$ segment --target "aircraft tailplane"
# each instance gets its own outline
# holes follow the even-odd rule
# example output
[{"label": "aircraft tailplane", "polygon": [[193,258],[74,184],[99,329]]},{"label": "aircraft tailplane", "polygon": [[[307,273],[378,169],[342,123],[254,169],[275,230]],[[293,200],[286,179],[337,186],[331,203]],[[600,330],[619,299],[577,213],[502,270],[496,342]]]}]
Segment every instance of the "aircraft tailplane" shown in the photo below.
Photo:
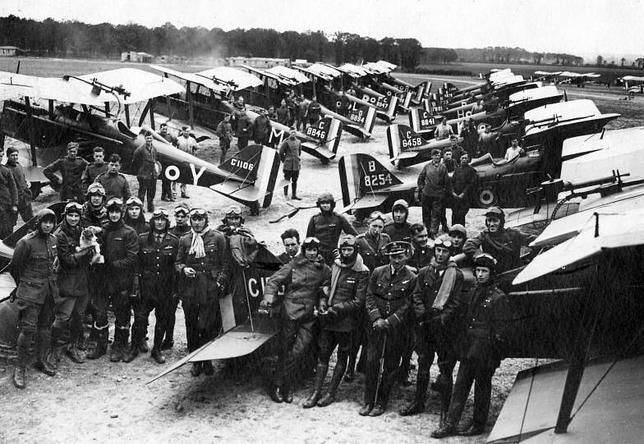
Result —
[{"label": "aircraft tailplane", "polygon": [[238,180],[230,180],[211,186],[211,189],[239,202],[249,206],[254,213],[260,208],[267,208],[271,203],[279,169],[280,162],[276,150],[262,145],[250,145],[222,164],[220,168],[234,175]]},{"label": "aircraft tailplane", "polygon": [[360,153],[355,154],[346,155],[341,158],[338,166],[340,178],[342,195],[342,201],[345,208],[349,207],[366,195],[371,194],[389,187],[402,184],[402,181],[377,160],[368,154]]},{"label": "aircraft tailplane", "polygon": [[302,137],[302,149],[309,154],[320,159],[323,163],[327,163],[331,160],[335,158],[339,147],[343,126],[342,122],[335,118],[327,116],[318,121],[316,125],[312,125],[306,128],[305,133],[306,138]]}]

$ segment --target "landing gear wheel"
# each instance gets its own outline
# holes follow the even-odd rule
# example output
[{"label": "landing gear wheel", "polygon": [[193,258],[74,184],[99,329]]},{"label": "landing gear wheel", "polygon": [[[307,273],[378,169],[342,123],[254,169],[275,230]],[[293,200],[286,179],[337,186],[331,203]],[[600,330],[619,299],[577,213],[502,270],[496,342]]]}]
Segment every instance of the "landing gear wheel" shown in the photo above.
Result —
[{"label": "landing gear wheel", "polygon": [[498,195],[494,187],[485,186],[487,187],[482,187],[477,190],[476,197],[477,201],[481,208],[487,208],[494,205],[498,203]]}]

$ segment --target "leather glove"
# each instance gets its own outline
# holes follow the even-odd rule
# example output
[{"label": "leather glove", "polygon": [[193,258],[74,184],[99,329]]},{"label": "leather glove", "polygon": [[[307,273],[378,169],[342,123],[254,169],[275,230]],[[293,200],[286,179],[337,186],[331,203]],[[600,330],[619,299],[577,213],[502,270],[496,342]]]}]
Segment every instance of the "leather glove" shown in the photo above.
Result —
[{"label": "leather glove", "polygon": [[320,313],[321,314],[326,314],[328,307],[327,303],[323,301],[320,301],[318,308],[318,310]]}]

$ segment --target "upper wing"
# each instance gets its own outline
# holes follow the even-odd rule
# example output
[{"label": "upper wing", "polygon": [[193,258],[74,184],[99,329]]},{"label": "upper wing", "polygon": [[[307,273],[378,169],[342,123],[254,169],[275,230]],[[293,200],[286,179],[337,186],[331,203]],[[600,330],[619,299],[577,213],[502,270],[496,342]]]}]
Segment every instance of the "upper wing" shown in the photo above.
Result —
[{"label": "upper wing", "polygon": [[227,94],[227,88],[219,83],[216,83],[211,79],[192,73],[186,73],[182,72],[169,68],[161,66],[155,65],[149,65],[151,68],[166,74],[171,75],[178,78],[188,82],[203,86],[208,89],[212,90],[223,95]]},{"label": "upper wing", "polygon": [[226,84],[231,90],[236,91],[260,86],[264,83],[255,76],[237,69],[229,67],[218,67],[209,69],[196,73],[196,75],[213,79],[218,80]]},{"label": "upper wing", "polygon": [[[548,239],[552,242],[564,242],[539,255],[517,275],[513,282],[514,285],[524,283],[591,257],[607,249],[621,248],[640,245],[644,244],[644,226],[641,222],[641,218],[644,214],[644,210],[640,209],[627,210],[623,212],[614,212],[614,208],[607,207],[600,212],[592,213],[585,211],[553,222],[532,245],[536,246],[541,245]],[[637,208],[636,202],[629,202],[628,207]],[[641,205],[641,199],[637,201]]]},{"label": "upper wing", "polygon": [[[180,84],[172,80],[143,70],[131,68],[121,68],[118,69],[88,74],[79,77],[87,82],[97,81],[104,85],[112,87],[121,87],[127,92],[126,96],[121,99],[122,103],[127,104],[143,102],[156,97],[165,96],[180,93],[185,89]],[[76,79],[71,78],[70,83]]]}]

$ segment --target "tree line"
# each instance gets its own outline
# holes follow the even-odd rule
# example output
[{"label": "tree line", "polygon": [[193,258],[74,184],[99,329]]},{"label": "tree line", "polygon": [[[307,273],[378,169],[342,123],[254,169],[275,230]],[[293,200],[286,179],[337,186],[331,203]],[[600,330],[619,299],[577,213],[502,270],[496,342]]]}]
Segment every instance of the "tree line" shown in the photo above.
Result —
[{"label": "tree line", "polygon": [[0,17],[0,45],[16,46],[32,54],[61,57],[118,58],[123,51],[139,51],[159,55],[176,55],[190,58],[199,57],[225,58],[231,56],[264,57],[303,59],[336,63],[371,61],[383,59],[412,71],[418,63],[422,47],[416,39],[384,38],[379,40],[350,33],[336,33],[330,37],[321,31],[300,33],[293,31],[279,32],[272,29],[237,29],[226,31],[219,28],[189,27],[178,28],[169,22],[159,27],[150,28],[136,24],[116,25],[104,23],[94,25],[75,21],[57,21],[50,18],[40,22],[11,15],[7,17]]}]

